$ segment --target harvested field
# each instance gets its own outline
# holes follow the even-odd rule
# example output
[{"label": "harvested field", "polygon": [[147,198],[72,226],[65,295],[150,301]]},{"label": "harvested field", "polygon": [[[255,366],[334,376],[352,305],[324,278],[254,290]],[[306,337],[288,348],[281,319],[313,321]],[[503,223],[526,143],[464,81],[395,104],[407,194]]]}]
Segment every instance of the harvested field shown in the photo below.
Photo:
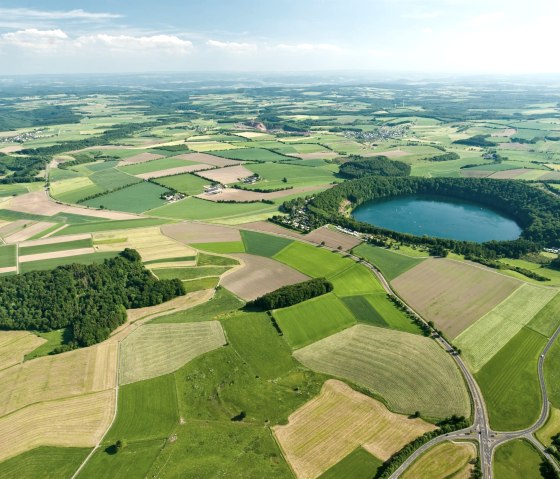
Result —
[{"label": "harvested field", "polygon": [[406,470],[402,476],[403,479],[446,479],[450,478],[459,479],[470,479],[473,466],[469,462],[477,456],[477,451],[475,445],[470,442],[445,442],[435,446],[427,451]]},{"label": "harvested field", "polygon": [[141,153],[127,158],[120,161],[118,165],[121,166],[143,163],[153,160],[155,160],[165,157],[162,155],[151,153],[146,153]]},{"label": "harvested field", "polygon": [[308,280],[309,277],[281,263],[269,258],[246,254],[234,254],[233,256],[240,260],[242,266],[236,268],[222,277],[221,284],[238,296],[247,301],[252,300],[267,293],[286,285],[293,284]]},{"label": "harvested field", "polygon": [[470,400],[461,374],[450,356],[445,352],[432,340],[422,336],[360,324],[294,352],[294,356],[307,367],[317,371],[347,379],[383,397],[390,409],[400,413],[409,414],[419,411],[426,417],[443,418],[454,414],[469,416],[470,410]]},{"label": "harvested field", "polygon": [[365,152],[360,155],[366,157],[381,156],[385,156],[389,158],[397,158],[405,156],[412,154],[410,152],[398,149],[394,150],[386,151],[381,151]]},{"label": "harvested field", "polygon": [[27,247],[45,245],[57,244],[62,244],[81,240],[85,240],[91,238],[90,234],[85,233],[83,234],[79,234],[69,235],[61,237],[56,237],[42,238],[40,239],[27,241],[19,245],[23,248]]},{"label": "harvested field", "polygon": [[109,211],[97,210],[92,209],[66,205],[57,203],[51,200],[44,191],[38,191],[12,198],[10,205],[7,209],[20,212],[48,216],[53,216],[59,213],[65,213],[100,218],[104,218],[114,220],[121,220],[136,219],[139,217],[133,214]]},{"label": "harvested field", "polygon": [[186,244],[195,243],[230,242],[237,242],[242,240],[238,229],[221,226],[199,223],[188,223],[184,222],[173,224],[165,225],[161,227],[162,233],[171,238]]},{"label": "harvested field", "polygon": [[557,293],[555,289],[548,289],[528,284],[524,284],[506,299],[494,308],[466,330],[456,337],[455,344],[463,350],[463,355],[474,372],[478,371],[527,324],[536,316]]},{"label": "harvested field", "polygon": [[544,426],[536,432],[536,436],[539,441],[546,447],[550,446],[552,442],[552,438],[560,431],[560,409],[554,408],[556,407],[551,407],[549,416]]},{"label": "harvested field", "polygon": [[241,161],[218,157],[213,155],[202,153],[192,153],[188,154],[184,154],[178,155],[175,157],[185,160],[212,166],[222,167],[226,166],[237,165],[241,163]]},{"label": "harvested field", "polygon": [[224,184],[228,184],[237,183],[240,178],[248,177],[253,175],[253,172],[241,165],[236,165],[222,168],[204,171],[200,172],[199,175],[212,181]]},{"label": "harvested field", "polygon": [[93,447],[101,438],[112,421],[115,409],[115,393],[112,389],[95,393],[49,402],[43,402],[35,404],[0,419],[0,461],[40,446]]},{"label": "harvested field", "polygon": [[480,178],[484,178],[489,176],[493,173],[490,171],[485,170],[469,169],[465,168],[460,170],[460,175],[466,177]]},{"label": "harvested field", "polygon": [[333,159],[339,156],[336,152],[330,151],[320,151],[322,152],[304,153],[293,153],[288,156],[293,156],[299,158],[303,160],[328,159]]},{"label": "harvested field", "polygon": [[144,179],[158,178],[163,177],[181,174],[182,173],[187,173],[204,170],[211,168],[207,165],[201,164],[197,164],[193,165],[183,166],[146,173],[138,174],[134,176]]},{"label": "harvested field", "polygon": [[342,250],[349,250],[360,244],[361,240],[358,238],[324,226],[313,231],[304,236],[306,240],[319,244],[323,241],[327,247],[334,248],[341,247]]},{"label": "harvested field", "polygon": [[517,280],[471,264],[445,259],[428,259],[393,280],[392,285],[408,304],[428,320],[434,321],[437,327],[452,339],[456,337],[476,321],[490,311],[524,283]]},{"label": "harvested field", "polygon": [[[138,228],[131,230],[120,230],[103,233],[94,234],[94,243],[96,251],[121,251],[125,248],[131,248],[136,249],[141,256],[143,261],[150,261],[163,259],[196,256],[196,251],[180,242],[173,239],[167,235],[162,234],[162,228],[155,226],[156,227]],[[125,239],[125,242],[118,242],[110,243],[109,240]],[[103,244],[95,244],[99,242],[106,242]]]},{"label": "harvested field", "polygon": [[29,332],[23,331],[0,331],[0,369],[5,369],[22,362],[25,355],[31,352],[46,342],[46,340]]},{"label": "harvested field", "polygon": [[341,381],[329,380],[324,384],[320,394],[290,415],[288,424],[284,426],[274,426],[273,431],[286,457],[298,479],[315,479],[361,445],[369,452],[382,460],[386,460],[410,441],[426,432],[436,428],[420,419],[413,419],[392,413],[386,409],[382,403],[355,391]]},{"label": "harvested field", "polygon": [[53,401],[67,397],[81,395],[110,389],[115,386],[116,378],[117,348],[114,344],[101,343],[94,346],[52,356],[46,356],[22,363],[0,371],[0,415],[5,415],[40,401]]},{"label": "harvested field", "polygon": [[262,232],[266,233],[270,233],[282,236],[288,236],[294,238],[299,239],[303,238],[303,235],[297,231],[288,229],[268,221],[258,221],[254,222],[246,223],[241,226],[243,229]]},{"label": "harvested field", "polygon": [[18,256],[20,257],[45,253],[62,252],[71,250],[92,248],[92,241],[90,236],[86,237],[86,238],[69,241],[56,242],[34,245],[36,244],[20,244],[18,250]]},{"label": "harvested field", "polygon": [[45,253],[41,253],[22,256],[19,257],[19,263],[25,263],[37,261],[40,261],[58,258],[65,258],[75,256],[85,255],[95,253],[94,247],[86,247],[88,248],[83,248],[67,250],[63,251],[57,251]]},{"label": "harvested field", "polygon": [[[325,189],[323,185],[316,185],[314,186],[307,186],[299,187],[288,190],[269,192],[260,192],[230,188],[224,190],[217,194],[202,193],[196,196],[199,198],[215,202],[222,201],[228,201],[247,202],[261,200],[272,200],[288,196],[316,191]],[[201,176],[206,176],[206,174],[201,174]]]},{"label": "harvested field", "polygon": [[513,169],[501,171],[497,171],[490,176],[490,178],[497,179],[514,179],[528,172],[529,170],[521,168],[517,169]]},{"label": "harvested field", "polygon": [[12,243],[12,244],[24,241],[54,226],[56,223],[46,222],[38,222],[13,234],[6,237],[5,238],[6,243]]},{"label": "harvested field", "polygon": [[119,384],[126,384],[156,377],[175,371],[194,358],[224,345],[226,341],[221,325],[218,321],[201,322],[174,324],[147,324],[139,328],[127,337],[120,345],[119,378]]}]

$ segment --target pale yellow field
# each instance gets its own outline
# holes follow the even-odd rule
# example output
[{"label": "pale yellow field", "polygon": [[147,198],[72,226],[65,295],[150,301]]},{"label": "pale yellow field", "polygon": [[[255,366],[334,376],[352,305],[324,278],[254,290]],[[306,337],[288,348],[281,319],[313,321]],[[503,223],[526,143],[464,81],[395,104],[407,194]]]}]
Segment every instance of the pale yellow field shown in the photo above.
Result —
[{"label": "pale yellow field", "polygon": [[[98,251],[120,251],[127,247],[135,249],[138,251],[144,261],[190,256],[195,256],[197,251],[162,234],[159,227],[150,227],[148,228],[140,228],[129,230],[114,231],[103,233],[98,233],[94,235],[94,248]],[[115,240],[115,242],[108,242],[111,240]],[[120,239],[124,241],[117,242]]]},{"label": "pale yellow field", "polygon": [[410,441],[426,432],[433,430],[436,427],[420,419],[411,419],[406,416],[392,413],[380,402],[355,391],[344,383],[337,380],[328,380],[324,384],[320,394],[292,414],[287,425],[274,427],[273,431],[286,457],[298,479],[314,479],[360,446],[381,460],[386,460]]},{"label": "pale yellow field", "polygon": [[76,178],[72,178],[56,181],[50,184],[50,191],[53,196],[59,195],[80,189],[92,186],[95,184],[87,177],[78,177]]},{"label": "pale yellow field", "polygon": [[39,401],[49,401],[115,388],[116,378],[117,348],[116,344],[102,343],[97,345],[57,355],[42,357],[13,366],[0,372],[0,415],[5,415]]},{"label": "pale yellow field", "polygon": [[432,448],[425,453],[407,469],[401,477],[404,479],[445,479],[449,478],[458,479],[469,479],[472,469],[472,465],[468,463],[477,456],[477,452],[474,444],[469,442],[445,442]]},{"label": "pale yellow field", "polygon": [[109,390],[51,402],[38,403],[0,418],[0,461],[4,460],[39,446],[93,447],[101,438],[112,421],[115,410],[115,390]]},{"label": "pale yellow field", "polygon": [[5,369],[22,362],[25,354],[28,354],[45,342],[45,339],[25,331],[0,331],[0,369]]},{"label": "pale yellow field", "polygon": [[560,409],[557,409],[551,406],[549,418],[543,427],[536,432],[537,439],[544,445],[548,447],[552,442],[551,438],[560,432]]},{"label": "pale yellow field", "polygon": [[175,371],[191,360],[200,355],[224,345],[226,341],[221,325],[218,321],[172,324],[146,324],[139,328],[120,343],[119,384],[126,384],[159,376]]}]

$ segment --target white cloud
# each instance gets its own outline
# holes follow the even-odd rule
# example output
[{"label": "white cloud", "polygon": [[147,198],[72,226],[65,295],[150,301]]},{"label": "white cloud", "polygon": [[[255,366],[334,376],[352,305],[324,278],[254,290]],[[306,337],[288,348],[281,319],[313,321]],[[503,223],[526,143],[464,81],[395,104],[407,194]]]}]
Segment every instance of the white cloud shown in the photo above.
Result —
[{"label": "white cloud", "polygon": [[253,52],[257,50],[257,45],[253,43],[226,42],[214,40],[208,40],[206,43],[208,46],[232,53],[238,53]]},{"label": "white cloud", "polygon": [[86,20],[95,21],[113,19],[122,17],[123,15],[103,12],[88,12],[81,9],[77,9],[66,11],[57,11],[37,10],[25,8],[0,8],[0,18],[7,19],[31,19],[54,20]]},{"label": "white cloud", "polygon": [[432,19],[440,17],[442,13],[438,11],[434,11],[432,12],[425,12],[415,13],[405,14],[404,17],[406,18],[422,20]]},{"label": "white cloud", "polygon": [[82,46],[101,45],[113,50],[129,51],[133,50],[150,51],[158,50],[173,53],[189,53],[193,48],[192,41],[184,40],[174,35],[162,35],[140,36],[122,35],[96,34],[79,37],[76,41],[77,46]]},{"label": "white cloud", "polygon": [[275,46],[278,50],[290,52],[309,53],[320,52],[341,53],[345,50],[335,45],[324,43],[299,43],[297,44],[279,44]]},{"label": "white cloud", "polygon": [[5,33],[0,36],[0,44],[9,45],[21,48],[30,49],[46,49],[55,48],[60,45],[67,42],[69,39],[68,35],[60,29],[48,30],[40,30],[32,28],[33,29],[18,30],[20,31]]}]

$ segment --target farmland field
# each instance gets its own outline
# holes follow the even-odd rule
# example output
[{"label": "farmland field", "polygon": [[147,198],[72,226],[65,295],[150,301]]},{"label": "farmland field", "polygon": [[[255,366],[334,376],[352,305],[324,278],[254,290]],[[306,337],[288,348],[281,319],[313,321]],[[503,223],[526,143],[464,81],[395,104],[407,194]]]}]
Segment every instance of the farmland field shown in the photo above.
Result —
[{"label": "farmland field", "polygon": [[355,391],[341,381],[329,380],[324,385],[319,396],[307,403],[291,415],[287,425],[274,427],[273,431],[287,459],[299,478],[315,479],[360,446],[381,460],[386,460],[410,441],[428,431],[433,430],[434,426],[419,419],[413,419],[389,412],[382,403]]},{"label": "farmland field", "polygon": [[243,148],[239,149],[230,149],[223,151],[217,151],[213,152],[213,155],[236,160],[251,161],[279,161],[286,160],[286,157],[277,153],[268,150],[256,148]]},{"label": "farmland field", "polygon": [[350,296],[380,292],[384,292],[382,286],[372,272],[364,266],[360,264],[355,264],[346,269],[329,276],[328,279],[333,284],[335,293],[339,296]]},{"label": "farmland field", "polygon": [[388,280],[392,280],[420,263],[423,259],[411,257],[382,248],[365,244],[363,244],[353,249],[354,254],[363,258],[378,268]]},{"label": "farmland field", "polygon": [[39,337],[32,333],[25,331],[0,331],[0,370],[8,368],[22,362],[25,355],[33,351],[46,342],[44,339]]},{"label": "farmland field", "polygon": [[319,479],[370,479],[375,476],[378,469],[382,464],[382,461],[371,454],[361,447],[359,447],[321,475]]},{"label": "farmland field", "polygon": [[282,250],[273,257],[275,259],[292,267],[311,277],[325,277],[338,272],[347,268],[351,265],[351,261],[343,258],[339,254],[317,247],[298,242],[294,242]]},{"label": "farmland field", "polygon": [[417,266],[409,270],[392,281],[392,285],[399,295],[425,318],[434,322],[436,326],[452,339],[456,337],[476,321],[504,300],[524,283],[514,279],[500,275],[487,269],[461,262],[445,259],[430,259],[424,261]]},{"label": "farmland field", "polygon": [[171,279],[175,278],[183,280],[189,280],[212,276],[219,276],[230,269],[229,267],[213,266],[205,266],[201,267],[161,268],[154,269],[151,271],[160,279]]},{"label": "farmland field", "polygon": [[174,189],[182,193],[189,195],[196,195],[203,192],[203,187],[209,184],[208,181],[197,176],[187,173],[157,178],[157,183],[169,188]]},{"label": "farmland field", "polygon": [[486,402],[489,416],[490,425],[493,429],[502,431],[523,429],[530,426],[539,417],[542,401],[537,374],[537,362],[540,354],[546,343],[546,338],[524,327],[488,362],[479,371],[475,376],[480,387]]},{"label": "farmland field", "polygon": [[469,416],[470,400],[460,372],[450,357],[430,339],[416,335],[360,324],[308,346],[295,352],[293,356],[309,368],[349,380],[369,390],[384,399],[390,410],[405,414],[410,414],[419,411],[426,417],[443,418],[453,414]]},{"label": "farmland field", "polygon": [[445,442],[434,447],[426,452],[408,468],[402,476],[405,479],[444,479],[452,477],[459,477],[464,478],[469,477],[472,467],[470,461],[476,457],[477,453],[475,445],[469,442]]},{"label": "farmland field", "polygon": [[74,249],[91,248],[92,246],[92,241],[90,237],[82,239],[64,242],[43,244],[39,245],[27,246],[25,244],[21,245],[18,252],[20,257],[21,256],[46,253],[70,250]]},{"label": "farmland field", "polygon": [[4,479],[19,479],[23,478],[44,479],[50,479],[54,477],[70,477],[75,471],[88,453],[90,449],[75,447],[60,448],[43,446],[24,453],[0,463],[0,476]]},{"label": "farmland field", "polygon": [[494,477],[497,479],[541,479],[542,475],[540,474],[539,469],[542,458],[539,452],[527,441],[521,439],[508,442],[498,447],[495,452],[494,457]]},{"label": "farmland field", "polygon": [[130,175],[135,175],[147,173],[184,166],[193,165],[197,163],[174,157],[166,158],[152,160],[152,161],[125,166],[122,166],[118,169]]},{"label": "farmland field", "polygon": [[552,289],[545,289],[528,284],[524,284],[509,297],[458,336],[454,342],[464,351],[464,356],[471,367],[475,372],[479,370],[526,325],[530,322],[533,317],[558,293]]},{"label": "farmland field", "polygon": [[85,254],[74,256],[56,258],[20,263],[19,270],[22,274],[31,271],[35,271],[52,269],[58,266],[75,263],[78,264],[84,264],[101,263],[106,259],[112,258],[118,255],[118,252],[106,252],[102,253],[97,253]]},{"label": "farmland field", "polygon": [[531,320],[526,326],[531,329],[548,337],[552,335],[556,329],[560,324],[560,293],[557,293],[555,297],[548,302]]},{"label": "farmland field", "polygon": [[233,241],[231,242],[223,242],[201,243],[190,243],[191,246],[197,249],[209,252],[221,254],[241,253],[245,252],[245,247],[243,241]]},{"label": "farmland field", "polygon": [[123,187],[129,185],[140,182],[141,180],[118,170],[111,168],[94,173],[89,177],[91,181],[97,185],[105,191]]},{"label": "farmland field", "polygon": [[138,218],[140,219],[112,221],[94,221],[83,224],[74,224],[54,233],[52,237],[76,234],[89,233],[111,231],[125,229],[129,229],[146,227],[160,225],[168,222],[168,221],[156,218]]},{"label": "farmland field", "polygon": [[557,435],[560,430],[560,409],[554,408],[556,407],[551,407],[549,416],[546,422],[535,434],[538,440],[547,448],[552,442],[552,438]]},{"label": "farmland field", "polygon": [[332,292],[324,295],[287,308],[275,310],[272,313],[284,335],[284,337],[290,346],[295,349],[303,347],[328,336],[338,332],[356,323],[351,311]]},{"label": "farmland field", "polygon": [[166,204],[165,200],[161,199],[160,195],[168,191],[167,189],[149,182],[142,182],[127,187],[83,202],[85,205],[96,208],[104,208],[119,211],[124,211],[132,213],[140,213],[160,206]]},{"label": "farmland field", "polygon": [[544,366],[544,373],[549,399],[552,405],[560,410],[560,340],[556,339],[546,356]]},{"label": "farmland field", "polygon": [[175,371],[194,358],[200,355],[224,345],[226,341],[220,323],[215,321],[196,322],[181,324],[152,324],[144,325],[133,332],[120,344],[119,379],[121,385],[152,378]]},{"label": "farmland field", "polygon": [[183,285],[187,293],[208,289],[212,289],[217,287],[219,283],[220,277],[205,277],[207,278],[202,278],[194,280],[183,281]]},{"label": "farmland field", "polygon": [[292,240],[280,237],[252,231],[242,230],[240,232],[245,247],[245,251],[250,254],[268,257],[272,257],[293,242]]},{"label": "farmland field", "polygon": [[0,246],[0,268],[11,267],[16,266],[16,245],[6,245],[4,246]]}]

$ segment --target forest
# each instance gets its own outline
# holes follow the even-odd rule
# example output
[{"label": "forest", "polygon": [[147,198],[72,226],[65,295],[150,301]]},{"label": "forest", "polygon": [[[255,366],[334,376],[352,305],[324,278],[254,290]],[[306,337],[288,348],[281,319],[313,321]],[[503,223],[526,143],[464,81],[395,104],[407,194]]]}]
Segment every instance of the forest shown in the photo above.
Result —
[{"label": "forest", "polygon": [[357,156],[351,156],[350,160],[341,165],[339,171],[339,176],[346,179],[355,179],[370,175],[385,176],[409,176],[411,171],[410,165],[399,161],[393,161],[384,156],[378,156],[371,158],[365,158]]},{"label": "forest", "polygon": [[264,310],[268,310],[287,307],[327,293],[333,291],[333,284],[324,278],[315,278],[308,281],[282,287],[274,291],[264,295],[247,304],[248,307],[253,307],[255,306]]},{"label": "forest", "polygon": [[115,258],[107,259],[102,263],[86,265],[72,264],[58,267],[52,270],[31,272],[13,276],[0,278],[0,328],[10,330],[32,330],[44,332],[67,327],[72,334],[72,339],[66,349],[91,345],[107,339],[112,331],[126,321],[126,309],[153,306],[186,293],[180,280],[158,280],[143,266],[140,256],[135,250],[126,249]]}]

